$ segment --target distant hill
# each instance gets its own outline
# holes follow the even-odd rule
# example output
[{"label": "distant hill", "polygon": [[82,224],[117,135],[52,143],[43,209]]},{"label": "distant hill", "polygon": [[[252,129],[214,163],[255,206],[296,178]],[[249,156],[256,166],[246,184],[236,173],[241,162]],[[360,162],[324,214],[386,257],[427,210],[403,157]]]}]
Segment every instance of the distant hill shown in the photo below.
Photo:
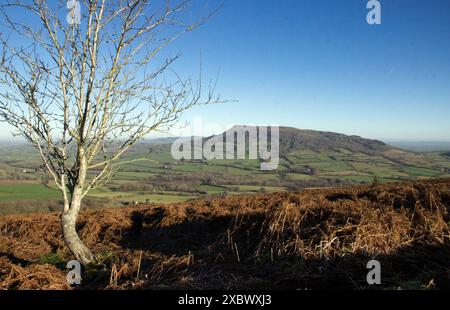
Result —
[{"label": "distant hill", "polygon": [[[342,149],[357,153],[359,152],[371,155],[378,155],[386,151],[392,150],[396,148],[381,141],[368,139],[353,135],[348,135],[332,132],[299,129],[291,127],[279,127],[280,141],[280,150],[282,154],[288,153],[297,150],[326,151],[334,151]],[[164,145],[173,143],[177,138],[172,137],[168,138],[149,139],[142,142],[142,144],[155,144]],[[239,126],[235,126],[219,135],[206,137],[203,138],[204,141],[220,136],[225,137],[227,132],[234,131]],[[251,125],[246,128],[254,128]]]},{"label": "distant hill", "polygon": [[[344,150],[354,153],[362,153],[375,156],[384,156],[388,152],[397,152],[401,150],[395,146],[390,145],[378,140],[367,139],[354,135],[347,135],[339,133],[323,131],[319,131],[304,129],[299,129],[291,127],[279,127],[279,134],[280,152],[283,156],[296,151],[303,151],[307,150],[317,152],[330,152]],[[170,149],[170,144],[175,141],[178,137],[171,137],[169,138],[151,139],[143,141],[141,144],[142,146],[150,144],[155,145],[159,145],[166,151]],[[236,125],[221,134],[202,138],[204,142],[210,139],[222,136],[224,140],[228,132],[235,131],[243,125]],[[253,126],[246,126],[246,128],[256,128]],[[192,139],[200,139],[198,136]],[[189,139],[189,137],[184,138]]]},{"label": "distant hill", "polygon": [[280,127],[280,149],[285,151],[302,150],[308,149],[306,150],[320,151],[345,149],[354,152],[359,152],[369,154],[380,153],[394,148],[381,141],[367,139],[357,136],[352,135],[352,136],[333,132],[329,132],[309,130],[305,130],[288,127]]},{"label": "distant hill", "polygon": [[158,138],[146,139],[139,143],[144,144],[157,144],[161,145],[165,144],[169,144],[173,143],[176,139],[179,139],[176,137],[161,137],[163,138]]},{"label": "distant hill", "polygon": [[[403,150],[376,140],[330,132],[297,129],[286,127],[280,127],[280,152],[278,157],[270,152],[270,160],[274,159],[273,171],[261,169],[264,162],[264,152],[250,153],[247,147],[245,157],[241,154],[237,158],[223,157],[200,157],[193,152],[182,159],[172,153],[172,143],[177,137],[147,140],[137,144],[124,155],[122,164],[112,180],[99,191],[92,192],[89,198],[109,200],[113,203],[147,202],[171,203],[207,197],[228,196],[259,192],[295,191],[306,188],[329,187],[371,183],[375,180],[381,184],[410,180],[450,177],[450,155],[443,152],[422,153]],[[1,206],[4,201],[10,210],[17,210],[11,207],[11,201],[20,207],[27,206],[20,201],[34,194],[35,186],[32,191],[28,186],[14,186],[14,192],[10,188],[9,181],[20,182],[28,181],[41,182],[41,174],[31,173],[42,165],[38,153],[29,146],[21,145],[14,147],[9,145],[0,149],[0,180],[5,182],[0,188],[0,210],[7,210]],[[223,138],[226,132],[221,135],[202,138],[196,136],[192,139],[202,139]],[[190,141],[191,137],[182,137],[183,147]],[[33,184],[42,190],[43,184]],[[236,126],[228,131],[237,131]]]},{"label": "distant hill", "polygon": [[[357,153],[359,152],[371,155],[377,155],[395,148],[381,141],[362,138],[362,137],[352,135],[352,136],[333,132],[317,131],[300,129],[289,127],[279,127],[280,145],[280,152],[283,154],[298,150],[325,151],[332,151],[342,149]],[[227,132],[234,131],[240,126],[236,126],[220,135],[225,136]],[[212,137],[206,138],[204,139],[206,140]],[[248,126],[248,127],[253,128],[255,127]]]},{"label": "distant hill", "polygon": [[403,141],[389,141],[389,144],[394,145],[392,146],[398,147],[405,150],[417,152],[439,152],[450,151],[450,142],[444,142],[446,141],[440,142],[426,141],[422,142],[418,141],[419,142]]}]

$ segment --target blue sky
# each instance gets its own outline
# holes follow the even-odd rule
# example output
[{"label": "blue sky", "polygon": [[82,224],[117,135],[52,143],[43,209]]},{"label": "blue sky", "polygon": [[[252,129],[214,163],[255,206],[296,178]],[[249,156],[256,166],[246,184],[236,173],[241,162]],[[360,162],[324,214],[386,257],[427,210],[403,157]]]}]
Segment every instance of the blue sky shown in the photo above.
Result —
[{"label": "blue sky", "polygon": [[[221,0],[224,6],[207,24],[184,37],[169,48],[166,53],[181,52],[182,57],[175,67],[182,76],[197,75],[201,59],[204,76],[213,78],[219,73],[217,91],[223,99],[239,101],[195,108],[184,116],[185,121],[201,116],[205,122],[225,127],[234,124],[280,125],[353,134],[385,140],[415,140],[450,141],[450,11],[450,0],[382,0],[382,25],[370,25],[366,24],[367,0]],[[204,4],[204,0],[195,0],[194,11]],[[214,8],[220,1],[209,0],[209,5]],[[4,125],[0,125],[4,137],[9,131]]]},{"label": "blue sky", "polygon": [[196,115],[203,117],[205,122],[224,124],[277,124],[310,129],[333,131],[387,140],[450,140],[450,1],[442,0],[398,0],[380,1],[382,6],[382,25],[367,25],[366,20],[366,0],[331,1],[327,0],[224,0],[224,7],[209,23],[177,44],[183,52],[183,61],[186,70],[197,70],[200,54],[204,70],[212,76],[220,71],[218,90],[224,99],[236,99],[240,102],[197,108],[186,115],[187,120]]}]

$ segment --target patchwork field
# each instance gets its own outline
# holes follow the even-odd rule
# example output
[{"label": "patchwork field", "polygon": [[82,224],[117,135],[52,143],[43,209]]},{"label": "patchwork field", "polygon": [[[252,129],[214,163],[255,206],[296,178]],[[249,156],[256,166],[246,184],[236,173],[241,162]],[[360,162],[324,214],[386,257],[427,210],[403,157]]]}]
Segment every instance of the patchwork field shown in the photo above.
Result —
[{"label": "patchwork field", "polygon": [[[359,184],[378,184],[417,180],[450,177],[450,158],[448,152],[431,152],[417,153],[394,148],[381,142],[332,133],[305,131],[289,128],[280,128],[280,165],[276,171],[260,171],[260,159],[232,160],[174,160],[170,151],[170,144],[158,144],[146,142],[137,145],[122,158],[127,164],[121,165],[109,183],[88,194],[89,198],[102,199],[107,206],[109,200],[113,206],[121,205],[182,202],[200,199],[255,193],[290,191],[306,188],[331,187]],[[14,202],[33,199],[57,202],[60,196],[48,175],[40,169],[41,165],[35,150],[28,146],[18,143],[1,147],[0,154],[0,214],[2,214],[2,202]],[[93,177],[97,171],[90,171],[88,176]]]},{"label": "patchwork field", "polygon": [[[338,150],[331,152],[315,152],[307,150],[293,152],[286,155],[277,171],[269,172],[261,172],[257,162],[237,161],[185,162],[175,162],[168,151],[144,154],[140,153],[130,155],[127,159],[140,158],[145,154],[146,159],[122,167],[115,175],[112,182],[102,189],[90,194],[91,196],[118,200],[143,202],[180,202],[220,193],[233,194],[242,194],[258,191],[282,191],[295,184],[299,186],[304,183],[307,188],[310,181],[310,187],[335,185],[336,181],[344,181],[348,184],[353,183],[372,183],[376,177],[377,182],[383,183],[414,179],[432,178],[449,176],[450,161],[448,157],[434,153],[416,155],[416,166],[393,161],[390,156],[372,156],[360,153],[353,153],[343,150]],[[17,180],[0,183],[0,201],[9,201],[21,199],[59,199],[59,194],[53,187],[40,184],[39,175],[30,170],[28,157],[15,157],[14,166],[2,156],[3,172],[10,179],[16,174]],[[150,190],[120,190],[125,184],[145,184],[155,186]],[[314,168],[314,173],[307,174],[297,170],[304,167]],[[183,176],[183,186],[169,186],[176,184],[178,176]],[[14,157],[11,153],[7,158]],[[409,156],[408,163],[413,159]]]}]

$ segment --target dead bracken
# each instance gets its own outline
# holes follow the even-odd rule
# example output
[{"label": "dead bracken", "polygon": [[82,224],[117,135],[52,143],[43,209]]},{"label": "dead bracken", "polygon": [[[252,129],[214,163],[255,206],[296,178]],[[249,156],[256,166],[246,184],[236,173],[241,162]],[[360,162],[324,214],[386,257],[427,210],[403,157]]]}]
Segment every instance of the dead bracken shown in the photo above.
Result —
[{"label": "dead bracken", "polygon": [[[306,190],[296,193],[263,194],[254,196],[237,196],[214,200],[161,206],[157,205],[87,211],[82,213],[77,228],[82,239],[97,255],[98,263],[83,270],[83,288],[102,289],[303,289],[450,288],[450,179],[442,179],[394,184]],[[72,289],[66,283],[65,262],[72,258],[66,249],[59,228],[58,213],[46,214],[5,216],[0,218],[0,289]],[[366,281],[366,263],[372,259],[380,260],[382,268],[382,286],[369,286]]]}]

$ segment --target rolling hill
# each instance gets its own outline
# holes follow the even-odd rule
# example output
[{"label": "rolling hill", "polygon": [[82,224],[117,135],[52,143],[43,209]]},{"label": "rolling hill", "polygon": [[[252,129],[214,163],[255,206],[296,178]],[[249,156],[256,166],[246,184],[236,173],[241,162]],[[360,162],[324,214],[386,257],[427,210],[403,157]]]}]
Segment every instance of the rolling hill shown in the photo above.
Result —
[{"label": "rolling hill", "polygon": [[[428,152],[422,153],[403,150],[376,140],[330,132],[297,129],[288,127],[280,127],[280,159],[278,169],[271,171],[260,171],[260,159],[208,160],[175,160],[171,154],[171,145],[175,138],[166,138],[138,143],[123,159],[130,162],[119,169],[110,183],[90,193],[89,198],[102,204],[114,206],[133,203],[170,203],[223,196],[248,194],[258,192],[280,192],[305,188],[330,187],[358,184],[402,182],[400,181],[450,177],[450,157],[444,152]],[[17,145],[0,149],[0,213],[10,213],[40,211],[48,211],[48,208],[32,208],[37,202],[26,197],[35,197],[34,192],[40,190],[48,194],[40,197],[39,206],[44,205],[46,200],[55,200],[58,194],[47,189],[52,187],[52,183],[45,185],[42,180],[42,175],[34,172],[40,165],[38,156],[30,147]],[[224,137],[225,133],[221,135],[203,138],[203,140]],[[48,205],[58,205],[53,201],[49,201]],[[24,182],[36,184],[24,186]]]},{"label": "rolling hill", "polygon": [[381,141],[362,138],[354,135],[350,136],[333,132],[328,132],[309,130],[304,130],[288,127],[280,127],[280,142],[281,150],[287,153],[298,150],[326,151],[330,151],[342,149],[354,152],[359,152],[374,155],[379,155],[386,151],[394,148]]},{"label": "rolling hill", "polygon": [[[353,135],[351,136],[339,133],[301,129],[290,127],[279,127],[279,142],[281,155],[285,155],[290,152],[299,150],[322,151],[330,151],[344,149],[353,152],[360,152],[368,154],[378,155],[385,151],[390,150],[395,148],[381,141],[368,139]],[[237,125],[219,135],[202,138],[206,141],[212,138],[222,138],[225,142],[227,134],[239,131],[243,132],[244,130],[257,131],[259,127],[253,126]],[[270,138],[270,129],[269,136]]]}]

